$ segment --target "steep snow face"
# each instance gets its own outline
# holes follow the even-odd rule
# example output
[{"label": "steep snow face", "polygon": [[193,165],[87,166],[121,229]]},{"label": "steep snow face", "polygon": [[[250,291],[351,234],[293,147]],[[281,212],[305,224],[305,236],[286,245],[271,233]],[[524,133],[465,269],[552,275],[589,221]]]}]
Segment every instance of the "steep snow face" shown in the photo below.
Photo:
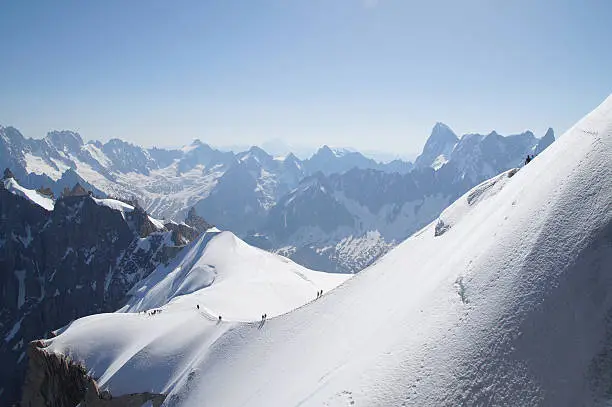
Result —
[{"label": "steep snow face", "polygon": [[316,298],[316,292],[321,289],[328,291],[347,279],[349,276],[311,271],[287,259],[247,245],[230,232],[221,232],[213,229],[204,234],[187,248],[167,266],[160,266],[146,279],[134,287],[131,292],[132,298],[121,311],[126,312],[137,312],[163,306],[169,303],[194,308],[199,304],[202,310],[212,315],[222,315],[226,320],[256,321],[265,313],[270,317],[280,315],[296,308]]},{"label": "steep snow face", "polygon": [[9,191],[15,195],[21,196],[25,198],[48,211],[52,211],[54,207],[54,200],[47,196],[43,195],[36,191],[22,187],[14,178],[10,178],[3,181],[5,188]]},{"label": "steep snow face", "polygon": [[[387,406],[494,405],[549,406],[603,405],[610,399],[606,377],[610,363],[612,295],[612,143],[612,96],[521,171],[481,185],[459,199],[446,213],[451,228],[436,236],[437,220],[411,237],[375,264],[314,303],[264,323],[222,323],[215,327],[192,309],[164,312],[161,318],[133,315],[95,316],[76,321],[64,333],[48,342],[52,351],[66,353],[94,368],[94,374],[104,373],[101,382],[120,393],[147,390],[168,392],[173,406],[337,406],[348,405]],[[176,359],[189,359],[178,368]]]}]

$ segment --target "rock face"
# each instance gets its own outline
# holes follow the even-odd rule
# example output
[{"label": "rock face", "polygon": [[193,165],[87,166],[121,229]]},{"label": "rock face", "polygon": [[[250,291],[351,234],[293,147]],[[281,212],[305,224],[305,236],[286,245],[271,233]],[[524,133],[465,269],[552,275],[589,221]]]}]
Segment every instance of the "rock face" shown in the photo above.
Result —
[{"label": "rock face", "polygon": [[415,167],[420,168],[431,167],[435,169],[439,168],[449,160],[451,153],[459,141],[459,139],[455,133],[446,125],[442,123],[436,123],[425,145],[422,153],[415,161]]},{"label": "rock face", "polygon": [[15,195],[6,189],[0,188],[0,362],[0,405],[10,405],[18,400],[27,360],[25,348],[30,341],[50,334],[51,330],[65,325],[76,318],[95,313],[115,311],[121,305],[129,288],[159,264],[168,260],[180,249],[171,239],[171,232],[152,221],[142,209],[116,210],[108,203],[117,201],[95,199],[87,194],[62,197],[56,201],[54,209],[50,211],[21,196]]},{"label": "rock face", "polygon": [[45,345],[44,341],[38,340],[30,343],[27,350],[28,360],[28,371],[24,383],[23,396],[20,406],[25,407],[72,407],[78,405],[85,407],[139,407],[147,403],[155,407],[160,407],[166,397],[162,394],[146,393],[129,394],[114,398],[108,391],[100,392],[95,379],[88,374],[84,366],[71,360],[66,356],[48,352],[44,349]]}]

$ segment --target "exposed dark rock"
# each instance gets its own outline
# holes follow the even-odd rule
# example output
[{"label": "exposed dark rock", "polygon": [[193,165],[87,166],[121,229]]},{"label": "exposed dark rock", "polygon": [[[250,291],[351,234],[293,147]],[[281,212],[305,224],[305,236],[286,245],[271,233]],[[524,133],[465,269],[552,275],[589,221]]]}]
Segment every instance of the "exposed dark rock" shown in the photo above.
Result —
[{"label": "exposed dark rock", "polygon": [[14,178],[14,176],[12,172],[9,168],[6,168],[4,171],[4,179]]},{"label": "exposed dark rock", "polygon": [[79,317],[102,312],[111,312],[123,305],[128,290],[161,263],[166,263],[181,248],[170,240],[170,231],[158,230],[141,208],[123,213],[101,204],[88,195],[66,196],[56,202],[54,210],[50,212],[22,197],[14,195],[6,189],[0,189],[0,339],[0,389],[0,405],[9,405],[19,400],[27,360],[25,348],[28,342],[41,337]]},{"label": "exposed dark rock", "polygon": [[204,218],[198,215],[194,207],[192,207],[188,212],[187,216],[185,220],[185,224],[194,228],[199,234],[203,233],[213,226],[207,222]]},{"label": "exposed dark rock", "polygon": [[65,356],[46,351],[44,341],[39,340],[31,342],[28,346],[28,365],[27,374],[24,382],[23,395],[21,402],[21,407],[74,407],[78,405],[85,407],[139,407],[148,402],[155,407],[160,407],[167,395],[144,392],[115,397],[107,390],[100,391],[95,379],[88,374],[86,368],[77,361],[72,360]]}]

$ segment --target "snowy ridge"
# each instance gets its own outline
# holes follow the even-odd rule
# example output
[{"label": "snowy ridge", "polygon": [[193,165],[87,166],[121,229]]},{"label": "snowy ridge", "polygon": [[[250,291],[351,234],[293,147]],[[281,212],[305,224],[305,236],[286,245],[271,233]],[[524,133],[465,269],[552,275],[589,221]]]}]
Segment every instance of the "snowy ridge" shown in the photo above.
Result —
[{"label": "snowy ridge", "polygon": [[121,312],[138,312],[167,305],[180,304],[181,307],[194,308],[199,304],[211,314],[224,316],[226,320],[251,321],[259,320],[264,313],[271,317],[285,313],[302,305],[316,298],[316,292],[321,289],[328,292],[349,277],[344,275],[311,271],[283,257],[249,246],[230,232],[211,229],[186,248],[167,266],[161,265],[144,280],[138,284],[130,291],[131,299]]},{"label": "snowy ridge", "polygon": [[[482,405],[558,406],[603,405],[611,399],[597,372],[610,364],[609,312],[612,308],[612,243],[612,166],[612,96],[512,178],[502,178],[486,191],[475,189],[471,193],[481,194],[466,211],[465,204],[469,193],[445,214],[454,222],[446,234],[435,236],[436,222],[431,223],[363,272],[310,305],[264,323],[223,323],[216,325],[193,310],[164,310],[153,327],[154,316],[127,314],[99,315],[78,320],[60,336],[49,341],[51,351],[69,354],[102,376],[101,383],[116,394],[146,390],[167,392],[173,405],[192,406],[401,406]],[[175,355],[183,355],[183,364],[168,363]],[[182,336],[169,333],[181,329]]]},{"label": "snowy ridge", "polygon": [[[193,362],[205,354],[198,346],[203,345],[205,351],[226,331],[237,325],[237,321],[254,321],[252,326],[259,326],[263,312],[270,318],[290,311],[316,299],[318,290],[330,291],[351,276],[318,272],[306,269],[289,260],[247,245],[230,232],[222,232],[213,228],[187,247],[167,266],[161,265],[130,291],[131,301],[117,313],[96,315],[79,319],[66,328],[56,331],[60,335],[51,341],[54,351],[69,354],[87,363],[88,369],[99,378],[99,384],[112,390],[115,395],[136,391],[167,392],[177,386],[184,385],[193,367]],[[223,315],[223,324],[216,319],[218,315]],[[161,310],[152,315],[149,310]],[[77,342],[78,350],[70,345]],[[175,358],[181,352],[185,357]]]},{"label": "snowy ridge", "polygon": [[23,187],[13,178],[8,178],[10,179],[3,180],[4,188],[15,195],[21,196],[25,198],[48,211],[52,211],[54,207],[54,200],[47,196],[41,194],[34,190],[28,189]]},{"label": "snowy ridge", "polygon": [[[124,219],[126,219],[125,214],[134,211],[134,206],[119,200],[107,198],[101,199],[92,197],[93,200],[99,205],[108,207],[112,209],[121,213]],[[160,231],[165,229],[164,223],[160,220],[154,218],[150,216],[148,216],[149,221],[153,224],[156,229]]]}]

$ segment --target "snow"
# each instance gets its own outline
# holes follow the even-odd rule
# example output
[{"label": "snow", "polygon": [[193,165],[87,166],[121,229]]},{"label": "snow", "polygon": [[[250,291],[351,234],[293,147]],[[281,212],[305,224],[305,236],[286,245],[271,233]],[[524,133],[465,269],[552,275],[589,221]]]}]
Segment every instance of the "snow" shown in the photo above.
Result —
[{"label": "snow", "polygon": [[151,217],[152,216],[148,216],[149,221],[153,224],[156,229],[160,230],[164,230],[165,228],[165,227],[162,221],[156,219]]},{"label": "snow", "polygon": [[14,274],[19,283],[18,288],[18,293],[17,308],[20,309],[23,305],[25,302],[25,291],[26,293],[25,280],[26,272],[23,268],[19,270],[14,270]]},{"label": "snow", "polygon": [[435,169],[433,170],[437,170],[440,168],[449,161],[447,157],[443,154],[441,154],[435,158],[431,165],[431,168]]},{"label": "snow", "polygon": [[54,207],[54,202],[51,198],[41,195],[37,191],[25,188],[18,184],[17,180],[10,178],[3,181],[4,182],[4,186],[7,190],[15,195],[21,196],[38,205],[48,211],[52,211]]},{"label": "snow", "polygon": [[[53,351],[69,353],[79,360],[84,360],[103,387],[109,387],[114,395],[134,391],[164,391],[184,380],[191,368],[191,360],[196,358],[201,344],[208,348],[225,332],[239,322],[259,324],[262,314],[266,313],[269,319],[314,301],[318,290],[329,291],[346,280],[350,276],[315,272],[304,268],[289,260],[247,245],[230,232],[223,232],[213,228],[183,250],[175,260],[166,266],[162,265],[130,291],[132,297],[127,305],[117,313],[96,315],[80,319],[71,324],[53,343]],[[66,347],[72,342],[79,343],[78,353]],[[160,308],[163,312],[153,315],[140,312]],[[223,323],[218,324],[217,315],[223,315]],[[177,352],[183,353],[184,357],[176,358]],[[184,335],[176,335],[177,332],[189,332]]]},{"label": "snow", "polygon": [[[378,262],[315,301],[263,323],[238,321],[247,311],[235,309],[234,301],[247,305],[240,296],[254,293],[250,289],[225,292],[224,301],[204,296],[205,290],[224,289],[234,274],[242,276],[247,270],[228,267],[234,261],[253,266],[260,263],[239,249],[240,243],[227,233],[216,236],[225,255],[213,264],[214,257],[183,269],[176,264],[138,289],[134,307],[161,304],[163,312],[155,315],[124,313],[95,315],[77,320],[59,336],[47,341],[50,350],[81,360],[114,395],[142,391],[165,392],[179,406],[418,406],[471,405],[556,406],[603,405],[610,403],[606,368],[612,364],[609,311],[612,307],[612,182],[612,96],[512,178],[503,175],[465,194],[441,215],[452,227],[436,236],[437,219],[395,248]],[[202,293],[198,300],[210,299],[212,306],[235,314],[237,320],[218,323],[206,312],[194,310],[192,298]],[[196,265],[216,268],[194,272]],[[226,281],[221,280],[223,266],[228,270]],[[265,312],[258,302],[254,315]],[[200,239],[187,253],[204,243]],[[191,264],[187,254],[179,260]],[[205,285],[215,274],[212,286]]]},{"label": "snow", "polygon": [[97,205],[105,206],[122,213],[128,212],[132,212],[134,210],[133,206],[118,200],[112,199],[103,199],[93,198]]},{"label": "snow", "polygon": [[112,166],[112,161],[106,156],[102,150],[92,143],[86,143],[82,148],[82,150],[88,151],[95,160],[104,167],[108,168]]},{"label": "snow", "polygon": [[[134,206],[118,200],[112,199],[105,199],[93,198],[97,205],[105,206],[120,212],[125,220],[125,214],[134,211]],[[152,223],[157,230],[164,230],[165,228],[163,222],[150,216],[148,216],[149,221]]]},{"label": "snow", "polygon": [[287,259],[250,246],[230,232],[208,231],[191,244],[175,259],[167,266],[161,265],[143,281],[135,286],[130,292],[133,297],[121,311],[126,312],[138,312],[171,304],[190,309],[199,304],[211,315],[222,315],[226,320],[239,321],[252,321],[260,319],[265,312],[270,318],[285,313],[314,299],[318,290],[328,291],[347,279],[348,276],[311,271]]},{"label": "snow", "polygon": [[19,331],[21,327],[21,325],[23,318],[20,318],[14,325],[8,333],[4,338],[5,342],[10,342],[15,336]]},{"label": "snow", "polygon": [[[59,169],[55,168],[44,160],[42,157],[36,156],[30,153],[24,153],[25,166],[25,170],[29,173],[33,173],[41,175],[43,174],[48,175],[52,180],[56,181],[61,178],[62,174],[69,167],[60,163],[61,167]],[[58,163],[54,161],[57,166]]]}]

